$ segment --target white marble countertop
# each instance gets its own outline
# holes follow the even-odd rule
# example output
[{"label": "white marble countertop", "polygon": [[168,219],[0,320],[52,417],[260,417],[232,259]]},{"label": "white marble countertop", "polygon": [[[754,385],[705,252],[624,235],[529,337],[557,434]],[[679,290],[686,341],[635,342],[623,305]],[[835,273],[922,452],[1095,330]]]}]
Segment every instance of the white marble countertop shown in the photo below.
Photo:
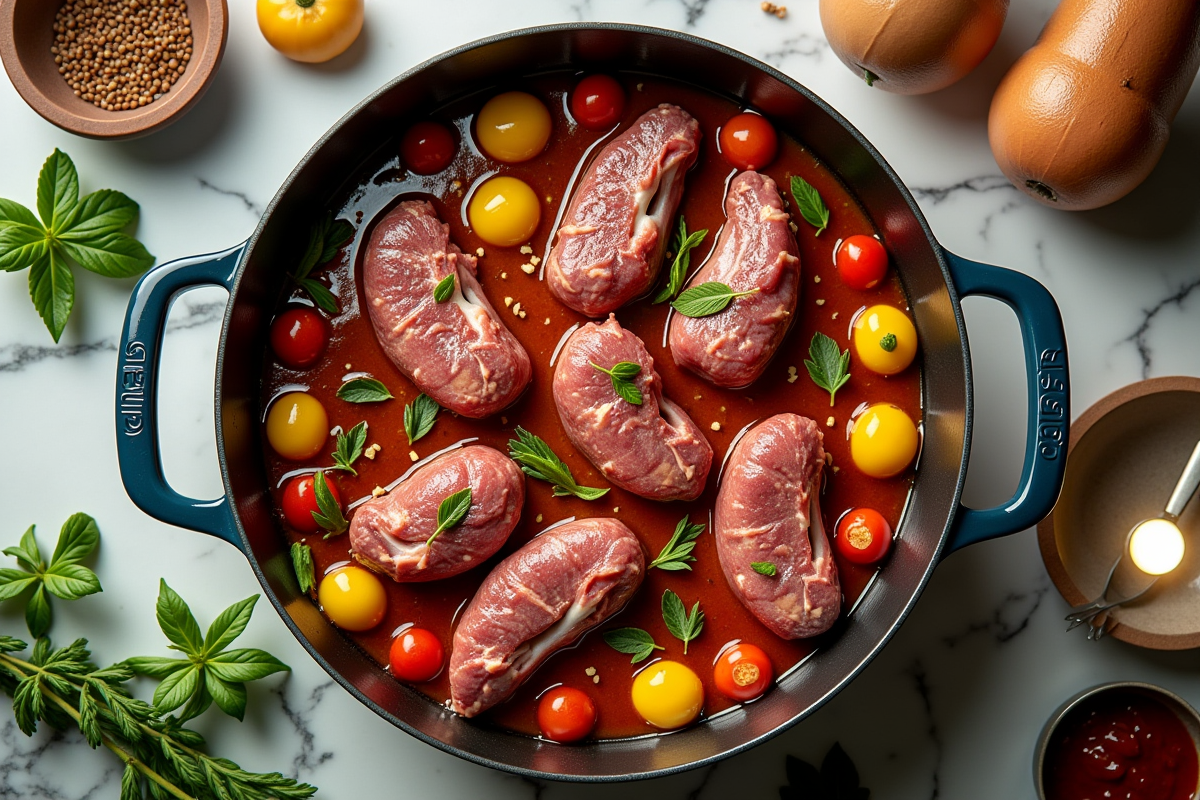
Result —
[{"label": "white marble countertop", "polygon": [[[756,0],[468,0],[430,4],[367,0],[367,32],[348,54],[320,68],[289,63],[268,47],[256,28],[252,2],[232,2],[229,44],[220,73],[207,96],[181,123],[150,138],[117,144],[82,140],[50,126],[26,107],[7,80],[0,80],[0,195],[33,205],[37,171],[55,146],[73,155],[85,189],[117,187],[142,203],[139,236],[160,261],[226,248],[248,236],[277,187],[314,141],[361,98],[406,68],[454,45],[507,29],[568,20],[619,20],[681,29],[724,43],[780,67],[826,99],[870,138],[910,186],[943,244],[966,257],[1023,270],[1045,283],[1062,305],[1070,349],[1076,415],[1107,392],[1147,376],[1200,373],[1200,202],[1194,188],[1200,139],[1200,92],[1194,92],[1177,122],[1163,161],[1144,186],[1113,207],[1079,215],[1050,211],[1025,200],[1002,179],[987,147],[985,122],[990,93],[1011,61],[1033,41],[1053,0],[1015,0],[1000,43],[980,69],[956,86],[930,97],[904,98],[869,89],[836,60],[823,39],[815,0],[791,0],[786,20],[763,14]],[[320,786],[324,797],[377,796],[527,798],[777,797],[786,752],[816,763],[836,740],[850,753],[874,798],[1006,800],[1033,796],[1030,765],[1035,736],[1053,707],[1079,689],[1107,679],[1148,679],[1200,704],[1200,680],[1194,653],[1156,653],[1064,632],[1065,605],[1045,575],[1032,530],[957,553],[943,564],[894,641],[848,688],[808,720],[761,747],[707,769],[620,788],[533,783],[469,764],[408,738],[337,688],[263,602],[242,641],[277,653],[294,671],[251,685],[248,717],[242,725],[212,711],[195,722],[213,741],[211,749],[256,770],[277,769]],[[34,522],[47,548],[70,512],[94,514],[104,538],[95,566],[106,592],[75,604],[57,603],[56,639],[88,635],[100,662],[164,651],[152,612],[160,575],[189,600],[204,624],[231,602],[260,590],[242,555],[221,541],[159,523],[134,508],[122,488],[115,461],[112,397],[116,342],[132,282],[108,281],[76,270],[80,299],[61,343],[55,346],[29,303],[25,274],[0,275],[0,416],[9,432],[0,474],[5,519],[0,544],[10,545]],[[173,311],[161,384],[167,474],[175,487],[197,498],[221,494],[213,431],[212,375],[224,294],[216,289],[186,294]],[[976,380],[976,433],[966,501],[978,507],[1006,499],[1016,484],[1024,440],[1024,374],[1015,319],[999,303],[971,298],[966,303]],[[77,734],[21,736],[4,701],[0,701],[0,799],[117,797],[120,766],[106,751],[90,752]],[[18,611],[0,606],[0,632],[24,634]]]}]

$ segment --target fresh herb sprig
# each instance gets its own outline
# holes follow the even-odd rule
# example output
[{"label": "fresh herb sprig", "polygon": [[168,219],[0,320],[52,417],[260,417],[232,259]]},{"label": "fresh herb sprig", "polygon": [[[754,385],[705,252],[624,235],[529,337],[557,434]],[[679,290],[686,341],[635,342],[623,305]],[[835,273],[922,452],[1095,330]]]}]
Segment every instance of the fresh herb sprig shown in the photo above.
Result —
[{"label": "fresh herb sprig", "polygon": [[444,498],[439,505],[437,515],[437,526],[434,532],[426,541],[427,548],[445,531],[451,529],[461,524],[468,514],[472,500],[472,490],[469,486]]},{"label": "fresh herb sprig", "polygon": [[291,545],[290,553],[297,581],[302,592],[309,593],[316,587],[315,568],[311,548],[307,545],[300,542],[295,542]]},{"label": "fresh herb sprig", "polygon": [[668,588],[663,595],[661,604],[664,621],[671,635],[682,641],[684,646],[683,651],[686,656],[688,644],[700,635],[704,625],[705,617],[698,600],[693,606],[689,614],[686,610],[684,604],[678,595]]},{"label": "fresh herb sprig", "polygon": [[627,627],[606,631],[603,635],[604,642],[618,652],[631,655],[631,664],[636,664],[652,655],[655,650],[664,650],[665,648],[656,644],[652,636],[645,630],[634,627]]},{"label": "fresh herb sprig", "polygon": [[417,396],[412,403],[405,405],[403,418],[405,431],[410,445],[426,435],[432,428],[435,423],[440,407],[434,400],[422,393]]},{"label": "fresh herb sprig", "polygon": [[695,318],[711,316],[726,309],[734,299],[759,293],[759,288],[738,292],[722,282],[711,281],[703,283],[685,290],[672,304],[673,309],[684,316]]},{"label": "fresh herb sprig", "polygon": [[374,378],[360,377],[346,382],[336,392],[337,397],[345,401],[358,404],[383,402],[394,397],[382,382]]},{"label": "fresh herb sprig", "polygon": [[775,564],[771,562],[760,561],[758,562],[751,562],[750,566],[754,572],[767,577],[775,577],[777,574],[777,568]]},{"label": "fresh herb sprig", "polygon": [[830,211],[821,197],[817,189],[799,176],[792,176],[790,182],[791,193],[795,201],[800,214],[805,221],[816,229],[814,236],[819,236],[828,226],[830,219]]},{"label": "fresh herb sprig", "polygon": [[524,472],[531,477],[551,483],[554,487],[553,495],[557,497],[572,495],[584,500],[590,501],[598,499],[608,493],[609,489],[601,489],[578,485],[569,468],[540,437],[518,427],[515,431],[517,439],[508,441],[509,456],[519,464]]},{"label": "fresh herb sprig", "polygon": [[356,476],[359,474],[352,464],[361,456],[365,448],[367,433],[367,425],[366,421],[361,421],[346,432],[339,432],[336,438],[335,451],[333,455],[334,463],[333,469],[347,471]]},{"label": "fresh herb sprig", "polygon": [[30,634],[36,638],[46,635],[52,621],[52,612],[49,600],[49,594],[64,600],[73,600],[102,591],[99,580],[95,573],[80,563],[94,551],[99,543],[99,531],[93,518],[86,514],[76,512],[62,526],[56,547],[48,563],[43,558],[35,538],[35,526],[30,526],[16,546],[5,548],[3,553],[16,559],[21,569],[0,568],[0,601],[13,599],[31,590],[25,608],[26,621]]},{"label": "fresh herb sprig", "polygon": [[304,252],[295,272],[292,276],[296,284],[309,295],[317,306],[331,314],[340,314],[340,308],[337,299],[326,286],[310,276],[314,268],[332,261],[340,249],[353,239],[355,230],[351,224],[343,220],[335,220],[331,214],[327,216],[311,228]]},{"label": "fresh herb sprig", "polygon": [[671,538],[658,555],[650,564],[649,568],[659,568],[667,571],[692,570],[690,564],[697,560],[692,553],[696,545],[696,541],[705,529],[705,524],[691,524],[689,519],[686,515],[678,523]]},{"label": "fresh herb sprig", "polygon": [[642,366],[633,362],[620,362],[615,364],[609,370],[593,362],[589,362],[595,369],[609,376],[614,390],[620,398],[633,405],[641,405],[643,401],[643,395],[634,380],[641,372]]},{"label": "fresh herb sprig", "polygon": [[326,532],[323,538],[328,539],[346,532],[349,528],[349,523],[344,516],[339,503],[330,490],[324,472],[319,471],[314,474],[314,495],[319,511],[311,512],[314,521]]},{"label": "fresh herb sprig", "polygon": [[0,271],[13,272],[29,269],[29,292],[34,305],[56,343],[60,340],[75,303],[75,286],[71,263],[106,277],[126,278],[141,274],[154,264],[155,259],[138,240],[122,232],[137,220],[140,206],[124,194],[111,190],[99,190],[80,199],[79,177],[75,166],[68,155],[56,149],[43,164],[38,178],[36,206],[40,220],[25,206],[7,199],[0,199]]},{"label": "fresh herb sprig", "polygon": [[810,358],[805,360],[804,363],[813,382],[830,394],[830,406],[834,405],[837,391],[850,379],[850,357],[849,350],[842,351],[832,338],[820,332],[816,332],[811,340],[809,351]]},{"label": "fresh herb sprig", "polygon": [[123,663],[134,673],[162,680],[154,694],[153,703],[158,714],[165,714],[184,706],[179,716],[180,722],[197,717],[215,701],[222,711],[240,721],[244,716],[247,700],[245,684],[291,668],[265,651],[255,648],[226,650],[248,626],[258,594],[231,605],[220,613],[203,636],[189,605],[161,579],[156,610],[158,624],[170,643],[169,648],[183,653],[187,657],[178,659],[148,656],[132,658]]},{"label": "fresh herb sprig", "polygon": [[436,303],[442,303],[450,299],[454,292],[455,288],[455,274],[451,273],[442,278],[435,286],[433,290],[433,296]]},{"label": "fresh herb sprig", "polygon": [[688,233],[684,217],[680,214],[677,231],[671,245],[671,249],[675,254],[674,259],[668,272],[668,283],[651,302],[657,304],[671,300],[677,295],[682,287],[690,267],[690,261],[691,251],[701,244],[708,233],[708,228]]}]

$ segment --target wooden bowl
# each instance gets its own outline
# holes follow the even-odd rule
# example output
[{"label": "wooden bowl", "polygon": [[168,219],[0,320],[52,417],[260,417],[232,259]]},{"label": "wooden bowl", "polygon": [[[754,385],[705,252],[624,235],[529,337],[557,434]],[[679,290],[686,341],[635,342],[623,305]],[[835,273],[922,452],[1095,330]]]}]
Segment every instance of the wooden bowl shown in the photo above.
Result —
[{"label": "wooden bowl", "polygon": [[193,54],[184,73],[165,95],[143,107],[125,111],[108,111],[78,97],[59,73],[51,52],[55,15],[63,3],[58,0],[0,0],[0,57],[12,82],[23,99],[46,120],[72,133],[96,139],[125,139],[146,135],[173,123],[200,99],[214,77],[225,47],[228,25],[226,0],[187,0],[186,5],[192,28]]},{"label": "wooden bowl", "polygon": [[[1038,539],[1043,560],[1056,587],[1071,607],[1092,600],[1100,593],[1110,568],[1124,548],[1129,530],[1143,519],[1160,516],[1172,490],[1200,436],[1200,377],[1165,377],[1134,383],[1101,399],[1072,424],[1065,482],[1055,510],[1038,525]],[[1200,647],[1200,502],[1192,503],[1178,522],[1188,543],[1183,563],[1137,601],[1112,611],[1110,636],[1132,644],[1153,649],[1172,650]]]}]

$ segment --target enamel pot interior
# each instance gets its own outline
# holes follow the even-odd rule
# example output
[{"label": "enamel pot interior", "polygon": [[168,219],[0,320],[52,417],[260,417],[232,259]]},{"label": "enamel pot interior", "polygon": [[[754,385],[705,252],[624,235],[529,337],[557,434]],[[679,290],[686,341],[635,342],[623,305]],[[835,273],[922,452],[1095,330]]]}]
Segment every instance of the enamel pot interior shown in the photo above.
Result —
[{"label": "enamel pot interior", "polygon": [[[316,660],[353,695],[396,726],[429,743],[472,761],[522,774],[581,781],[601,781],[643,778],[688,769],[744,750],[803,719],[851,680],[883,645],[908,613],[936,563],[957,505],[968,450],[970,390],[966,341],[954,291],[934,240],[910,195],[874,149],[828,105],[789,78],[739,53],[683,34],[624,25],[569,25],[514,32],[466,46],[425,63],[389,84],[346,116],[310,152],[279,191],[249,245],[226,315],[217,370],[218,445],[224,478],[248,557],[281,616]],[[571,746],[554,745],[461,719],[396,681],[342,636],[297,587],[284,538],[273,518],[261,455],[259,390],[266,333],[288,271],[303,245],[296,235],[296,221],[311,218],[311,209],[346,193],[371,154],[396,147],[397,138],[414,118],[455,98],[539,72],[563,69],[640,71],[699,85],[766,113],[778,127],[804,142],[857,196],[885,238],[907,292],[923,347],[924,438],[918,473],[893,556],[830,645],[807,660],[762,700],[692,728],[663,736]]]}]

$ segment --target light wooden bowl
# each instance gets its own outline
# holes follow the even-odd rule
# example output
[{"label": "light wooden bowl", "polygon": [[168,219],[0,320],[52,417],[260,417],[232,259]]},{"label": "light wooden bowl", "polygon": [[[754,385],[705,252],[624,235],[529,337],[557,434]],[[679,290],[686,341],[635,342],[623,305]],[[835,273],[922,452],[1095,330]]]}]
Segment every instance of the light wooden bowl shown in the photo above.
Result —
[{"label": "light wooden bowl", "polygon": [[213,79],[225,48],[228,24],[227,0],[187,0],[187,10],[192,29],[193,54],[184,73],[163,97],[143,107],[126,111],[107,111],[77,97],[58,71],[52,52],[54,18],[62,4],[60,0],[0,0],[0,57],[14,86],[30,107],[48,121],[72,133],[96,139],[126,139],[145,135],[165,127],[178,119],[200,99]]}]

